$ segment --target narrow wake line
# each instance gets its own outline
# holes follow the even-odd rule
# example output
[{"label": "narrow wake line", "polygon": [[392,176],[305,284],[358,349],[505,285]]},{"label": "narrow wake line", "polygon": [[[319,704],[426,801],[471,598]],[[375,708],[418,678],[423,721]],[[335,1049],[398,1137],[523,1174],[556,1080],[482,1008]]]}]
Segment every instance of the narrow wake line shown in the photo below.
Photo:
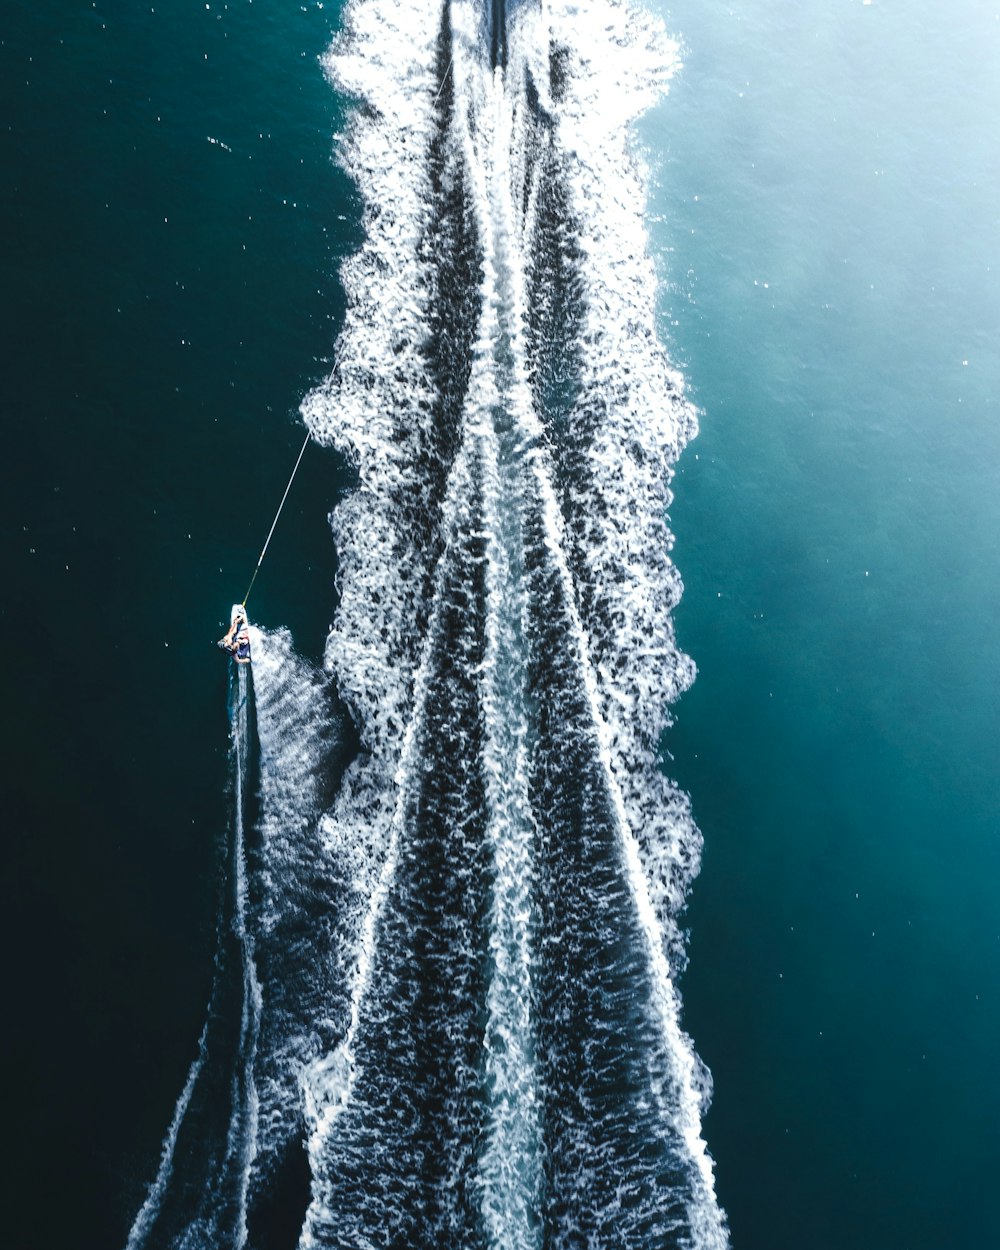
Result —
[{"label": "narrow wake line", "polygon": [[342,985],[344,936],[354,931],[345,885],[353,875],[352,848],[332,849],[324,840],[320,824],[336,777],[341,734],[327,676],[296,654],[288,631],[251,630],[259,765],[259,811],[249,849],[249,911],[260,1000],[260,1031],[253,1058],[257,1146],[249,1176],[248,1202],[251,1212],[267,1199],[277,1176],[300,1147],[305,1125],[301,1072],[328,1051],[339,1031],[346,995]]},{"label": "narrow wake line", "polygon": [[198,1042],[198,1055],[192,1064],[183,1090],[175,1106],[174,1114],[163,1145],[157,1175],[144,1202],[133,1223],[126,1245],[126,1250],[137,1250],[144,1245],[171,1179],[173,1168],[173,1157],[181,1125],[187,1112],[195,1086],[206,1060],[206,1042],[208,1025],[206,1021]]},{"label": "narrow wake line", "polygon": [[[246,855],[246,813],[248,809],[247,783],[250,766],[249,686],[250,676],[246,668],[242,666],[237,672],[240,700],[235,726],[237,846],[235,857],[236,928],[242,954],[242,974],[243,986],[238,1057],[233,1074],[232,1091],[233,1107],[244,1106],[245,1123],[239,1126],[236,1114],[231,1117],[224,1167],[225,1172],[235,1171],[238,1177],[236,1250],[242,1250],[247,1240],[247,1209],[251,1170],[257,1147],[258,1103],[254,1072],[262,1006],[262,995],[255,964],[254,941],[247,924],[249,897]],[[259,631],[255,631],[258,647],[261,641]]]}]

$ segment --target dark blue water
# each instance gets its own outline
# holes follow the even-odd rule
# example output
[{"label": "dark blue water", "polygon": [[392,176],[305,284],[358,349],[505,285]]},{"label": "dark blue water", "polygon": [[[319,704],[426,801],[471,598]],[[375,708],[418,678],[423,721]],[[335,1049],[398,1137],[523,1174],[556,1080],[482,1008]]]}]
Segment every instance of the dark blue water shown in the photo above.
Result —
[{"label": "dark blue water", "polygon": [[[672,7],[668,25],[685,39],[687,65],[645,130],[656,174],[654,247],[664,275],[663,330],[703,409],[701,435],[681,459],[671,519],[686,589],[676,623],[700,670],[667,742],[706,839],[705,866],[694,891],[684,1019],[715,1076],[716,1099],[704,1126],[736,1246],[938,1247],[995,1240],[996,1084],[990,1068],[998,1028],[996,862],[997,377],[996,192],[997,26],[991,13],[894,12],[878,3],[789,18],[766,5]],[[36,7],[13,0],[0,33],[2,411],[5,419],[2,623],[6,676],[4,918],[8,954],[6,1240],[12,1245],[121,1246],[156,1169],[162,1139],[197,1048],[211,987],[219,886],[230,828],[226,675],[213,641],[246,584],[300,442],[298,402],[327,373],[344,306],[336,265],[361,242],[358,194],[329,156],[344,116],[317,63],[339,19],[337,6],[264,3]],[[319,657],[333,608],[335,559],[326,516],[351,479],[337,453],[311,446],[250,605],[258,620],[291,626],[299,652]],[[294,1224],[278,1215],[272,1244],[295,1244]]]},{"label": "dark blue water", "polygon": [[[348,185],[329,160],[338,107],[317,66],[337,11],[257,2],[232,6],[10,5],[2,34],[3,291],[5,466],[2,630],[11,661],[5,683],[5,921],[9,958],[7,1239],[12,1244],[121,1245],[156,1166],[163,1134],[195,1053],[211,982],[217,885],[228,824],[226,674],[213,642],[247,583],[301,440],[294,413],[303,394],[326,370],[341,304],[335,266],[357,237]],[[324,519],[342,481],[336,458],[312,448],[254,591],[254,610],[293,626],[300,649],[318,656],[332,609],[333,549]]]}]

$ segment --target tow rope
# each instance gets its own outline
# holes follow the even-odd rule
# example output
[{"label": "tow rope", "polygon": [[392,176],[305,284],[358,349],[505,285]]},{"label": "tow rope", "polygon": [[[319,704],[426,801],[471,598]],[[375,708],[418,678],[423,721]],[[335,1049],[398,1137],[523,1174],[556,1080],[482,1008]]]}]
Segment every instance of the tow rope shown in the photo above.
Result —
[{"label": "tow rope", "polygon": [[453,53],[443,76],[437,92],[434,98],[433,104],[435,107],[440,97],[452,67],[453,59]]},{"label": "tow rope", "polygon": [[299,467],[307,445],[312,437],[311,432],[307,431],[306,435],[269,531],[248,588],[241,605],[245,607],[275,529],[282,510]]}]

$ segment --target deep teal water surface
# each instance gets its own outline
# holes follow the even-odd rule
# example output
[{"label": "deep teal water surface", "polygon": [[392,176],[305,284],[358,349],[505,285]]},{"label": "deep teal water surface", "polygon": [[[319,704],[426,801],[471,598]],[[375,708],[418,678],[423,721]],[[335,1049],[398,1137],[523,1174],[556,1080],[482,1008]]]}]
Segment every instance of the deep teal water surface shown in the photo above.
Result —
[{"label": "deep teal water surface", "polygon": [[[4,682],[4,914],[7,962],[5,1245],[99,1249],[121,1246],[158,1162],[160,1144],[196,1049],[211,978],[216,888],[226,817],[226,672],[215,643],[234,599],[242,597],[301,441],[297,403],[327,371],[341,306],[336,267],[358,238],[352,190],[330,158],[339,114],[316,59],[328,45],[339,7],[242,0],[237,3],[14,3],[6,5],[0,37],[1,292],[4,445],[2,638],[10,659]],[[304,652],[319,655],[333,604],[334,558],[326,516],[346,478],[334,456],[309,451],[249,606],[263,622],[290,624]]]},{"label": "deep teal water surface", "polygon": [[644,134],[659,167],[654,233],[669,284],[661,300],[672,343],[702,409],[702,432],[680,463],[673,518],[686,592],[677,616],[681,640],[700,666],[669,743],[706,837],[704,867],[689,912],[691,965],[683,986],[688,1024],[715,1076],[716,1101],[705,1125],[736,1246],[930,1250],[998,1242],[1000,1215],[988,1196],[1000,1157],[993,1127],[1000,1112],[994,1057],[1000,1029],[1000,845],[998,839],[1000,428],[1000,148],[1000,19],[989,5],[823,3],[788,6],[755,1],[672,4],[668,22],[684,41],[686,67]]},{"label": "deep teal water surface", "polygon": [[[642,132],[656,176],[653,235],[664,276],[663,328],[703,410],[702,433],[681,462],[672,517],[686,586],[678,632],[701,670],[667,742],[706,836],[705,860],[689,912],[691,965],[683,981],[687,1023],[717,1082],[706,1131],[737,1250],[930,1250],[995,1243],[1000,1002],[997,795],[1000,478],[998,249],[1000,25],[990,6],[754,0],[733,4],[674,3],[666,19],[684,41],[686,68]],[[105,1247],[123,1244],[194,1051],[209,984],[218,846],[225,820],[225,673],[212,644],[230,602],[241,595],[300,440],[294,409],[327,367],[341,306],[335,267],[358,243],[357,208],[347,179],[329,159],[339,108],[316,63],[337,20],[337,6],[308,3],[32,4],[11,0],[0,33],[3,530],[5,1013],[5,1245]],[[348,480],[333,455],[311,451],[250,606],[266,624],[291,624],[302,650],[318,655],[333,602],[334,560],[325,515]]]}]

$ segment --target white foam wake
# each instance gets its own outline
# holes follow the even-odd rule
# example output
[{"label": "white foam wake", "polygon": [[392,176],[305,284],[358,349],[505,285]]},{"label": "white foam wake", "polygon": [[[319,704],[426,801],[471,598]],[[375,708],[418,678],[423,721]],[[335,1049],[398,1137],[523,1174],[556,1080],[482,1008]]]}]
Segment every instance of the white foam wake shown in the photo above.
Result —
[{"label": "white foam wake", "polygon": [[[302,405],[303,417],[317,439],[337,446],[358,470],[358,490],[338,507],[331,521],[339,559],[339,606],[326,649],[326,662],[358,724],[362,753],[346,773],[336,802],[323,819],[322,834],[328,852],[351,858],[352,913],[360,918],[351,943],[346,1026],[338,1045],[302,1070],[303,1095],[310,1128],[308,1147],[314,1178],[322,1175],[322,1148],[349,1096],[355,1076],[354,1043],[371,972],[377,922],[395,871],[407,741],[411,741],[422,640],[414,629],[433,559],[408,522],[408,505],[427,494],[418,468],[421,433],[434,398],[423,349],[429,334],[430,263],[422,253],[431,195],[427,156],[434,130],[434,23],[421,8],[380,0],[345,9],[344,28],[323,62],[330,80],[341,90],[366,102],[339,141],[338,156],[357,182],[364,199],[365,243],[341,272],[349,307],[338,345],[338,368],[327,384],[310,394]],[[308,1216],[301,1245],[314,1245]],[[323,1208],[322,1186],[312,1209]]]},{"label": "white foam wake", "polygon": [[364,200],[365,243],[341,271],[349,307],[338,345],[338,368],[327,384],[311,393],[301,406],[305,422],[319,441],[334,444],[358,470],[358,489],[331,517],[338,558],[339,607],[326,647],[326,663],[358,725],[362,753],[346,773],[336,803],[323,819],[322,834],[328,852],[351,858],[352,912],[362,917],[352,941],[348,1024],[340,1045],[304,1070],[303,1085],[313,1157],[348,1093],[360,1002],[368,985],[375,925],[394,871],[400,772],[413,708],[421,639],[413,628],[433,559],[407,523],[407,503],[424,495],[426,486],[416,468],[421,432],[434,399],[423,350],[429,333],[430,265],[421,250],[431,197],[426,158],[434,130],[433,78],[434,23],[417,7],[378,0],[345,9],[343,30],[323,62],[330,80],[341,90],[366,102],[338,142],[338,157],[356,180]]},{"label": "white foam wake", "polygon": [[655,333],[655,279],[644,220],[646,174],[630,141],[629,124],[663,92],[678,63],[677,48],[654,17],[614,0],[585,6],[550,4],[551,39],[565,51],[563,84],[553,136],[576,225],[575,244],[582,254],[583,301],[581,393],[572,418],[588,429],[587,471],[578,483],[575,505],[563,521],[547,474],[539,479],[551,541],[569,588],[572,578],[560,555],[570,549],[578,555],[574,600],[582,610],[577,645],[618,815],[624,860],[646,939],[662,1029],[672,1067],[671,1087],[663,1092],[665,1114],[674,1123],[702,1179],[702,1195],[690,1208],[695,1245],[712,1247],[727,1245],[724,1221],[715,1200],[712,1166],[700,1129],[707,1077],[679,1023],[679,1002],[664,948],[680,950],[676,919],[698,865],[701,841],[686,797],[658,771],[658,738],[668,719],[667,708],[694,678],[693,663],[677,649],[670,613],[683,588],[668,553],[673,542],[666,525],[671,466],[696,428],[695,413],[684,395],[683,378],[670,366]]},{"label": "white foam wake", "polygon": [[[618,819],[624,862],[646,940],[659,1018],[671,1069],[669,1088],[661,1091],[664,1118],[674,1125],[701,1177],[701,1193],[691,1204],[692,1229],[702,1247],[725,1245],[724,1223],[715,1200],[711,1161],[701,1134],[702,1069],[679,1025],[679,1003],[664,949],[697,859],[699,839],[683,797],[665,783],[655,764],[656,737],[665,723],[665,707],[693,676],[692,666],[676,649],[669,610],[681,589],[667,554],[670,539],[664,521],[668,469],[694,428],[693,412],[682,396],[682,379],[669,368],[655,334],[652,272],[642,215],[645,198],[640,171],[628,146],[627,124],[663,91],[676,63],[676,49],[656,22],[616,3],[548,9],[550,39],[570,54],[553,137],[569,182],[577,245],[585,253],[582,393],[579,408],[598,402],[601,410],[588,451],[590,498],[578,499],[579,539],[590,581],[591,633],[574,620],[573,638]],[[502,102],[532,70],[538,78],[538,35],[546,32],[530,9],[511,31],[505,93],[497,94],[492,160],[485,172],[483,237],[497,233],[496,251],[509,296],[507,339],[513,362],[506,386],[516,445],[534,445],[540,425],[526,397],[523,337],[525,242],[530,246],[531,213],[524,214],[525,235],[518,230],[514,198],[525,203],[526,142],[539,140]],[[566,564],[567,525],[557,503],[550,461],[540,448],[525,459],[542,505],[547,547],[564,583],[567,603],[585,601]],[[639,821],[649,850],[644,865],[634,828]],[[499,131],[514,150],[506,159],[497,159]],[[483,305],[503,305],[494,292],[486,290]],[[613,621],[613,631],[600,631],[601,620]],[[657,805],[666,791],[675,802]]]},{"label": "white foam wake", "polygon": [[658,739],[668,720],[667,708],[694,679],[694,663],[677,648],[670,614],[683,589],[669,553],[673,541],[666,524],[672,465],[698,426],[680,374],[670,366],[656,333],[655,278],[644,218],[647,173],[631,141],[629,125],[661,95],[679,64],[678,49],[656,17],[616,0],[580,7],[557,1],[550,6],[553,39],[566,49],[568,65],[555,136],[583,259],[585,288],[581,391],[573,419],[591,430],[577,508],[569,521],[568,543],[577,552],[584,585],[580,598],[598,683],[601,711],[613,739],[612,765],[633,827],[639,832],[643,856],[662,924],[670,931],[698,866],[700,841],[687,798],[658,771]]},{"label": "white foam wake", "polygon": [[[486,556],[486,644],[481,676],[485,727],[484,767],[489,813],[487,840],[494,869],[489,942],[492,965],[486,1001],[487,1018],[483,1047],[490,1117],[479,1163],[480,1202],[488,1245],[499,1250],[526,1250],[541,1245],[544,1144],[533,1018],[531,923],[533,884],[533,850],[537,832],[527,792],[531,721],[525,678],[523,624],[525,609],[520,466],[525,450],[521,425],[530,412],[530,394],[524,366],[523,307],[518,268],[508,255],[517,233],[511,202],[514,110],[501,73],[484,66],[472,40],[474,11],[455,7],[456,45],[457,116],[463,119],[461,138],[471,182],[483,254],[480,294],[482,312],[467,405],[467,426],[479,449]],[[475,116],[475,128],[464,121]]]},{"label": "white foam wake", "polygon": [[[654,276],[643,221],[644,177],[629,141],[628,124],[664,89],[676,65],[676,49],[655,20],[615,0],[525,8],[508,23],[508,62],[493,72],[482,56],[482,12],[466,3],[447,4],[442,28],[437,5],[373,0],[349,8],[347,30],[326,61],[335,83],[364,100],[341,152],[364,197],[367,241],[344,273],[350,304],[337,373],[302,408],[314,434],[337,444],[359,468],[359,490],[335,515],[343,596],[326,658],[358,720],[364,750],[323,827],[330,847],[346,845],[360,826],[369,852],[357,860],[359,898],[368,900],[357,938],[347,1031],[341,1044],[312,1066],[306,1084],[314,1177],[331,1173],[337,1119],[350,1104],[362,1058],[357,1049],[378,952],[380,920],[394,880],[403,815],[415,802],[421,728],[441,598],[433,570],[461,512],[462,490],[481,489],[487,552],[486,656],[481,674],[493,881],[484,1060],[490,1107],[478,1168],[482,1215],[491,1246],[534,1244],[547,1129],[539,1116],[533,990],[533,857],[546,835],[546,812],[529,808],[527,771],[534,725],[520,622],[527,609],[520,526],[525,516],[540,524],[544,556],[568,606],[565,645],[585,691],[589,725],[599,758],[644,956],[667,1076],[655,1089],[664,1131],[672,1134],[694,1177],[686,1217],[692,1245],[713,1250],[728,1240],[700,1125],[706,1078],[682,1029],[669,958],[680,952],[677,916],[698,863],[700,840],[686,797],[660,774],[657,751],[669,704],[693,678],[693,664],[677,650],[669,614],[681,591],[665,520],[672,463],[695,428],[694,415],[655,335]],[[443,199],[458,186],[475,234],[478,309],[455,461],[435,460],[441,380],[428,367],[443,279],[428,246]],[[527,327],[538,217],[554,177],[567,217],[558,226],[575,279],[575,393],[561,429],[551,425],[535,389]],[[337,1216],[320,1182],[302,1244],[317,1244]],[[556,484],[560,439],[572,449],[575,476]],[[446,78],[439,35],[450,36]],[[436,471],[448,481],[443,492],[428,484]]]},{"label": "white foam wake", "polygon": [[260,1042],[254,1063],[258,1108],[258,1143],[250,1185],[253,1199],[265,1192],[286,1151],[300,1140],[305,1122],[300,1073],[324,1054],[339,1034],[345,1008],[344,985],[349,967],[343,951],[353,938],[357,922],[352,907],[353,895],[344,885],[355,875],[356,846],[334,850],[320,832],[340,737],[326,675],[295,653],[289,631],[251,629],[259,761],[259,808],[256,831],[253,929],[263,1009]]}]

